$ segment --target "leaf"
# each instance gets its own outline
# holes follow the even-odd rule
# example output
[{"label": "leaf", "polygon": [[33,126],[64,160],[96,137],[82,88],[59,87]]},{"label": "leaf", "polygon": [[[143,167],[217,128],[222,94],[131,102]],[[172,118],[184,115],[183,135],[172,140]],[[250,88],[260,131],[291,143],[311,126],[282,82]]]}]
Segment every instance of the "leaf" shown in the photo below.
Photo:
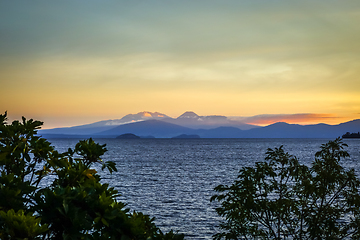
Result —
[{"label": "leaf", "polygon": [[90,179],[96,179],[94,178],[94,174],[95,174],[98,172],[94,169],[87,169],[83,171],[83,175],[85,175]]},{"label": "leaf", "polygon": [[63,203],[64,213],[67,214],[69,209],[69,207],[67,203],[66,203],[64,199]]},{"label": "leaf", "polygon": [[109,227],[109,225],[107,221],[103,218],[101,218],[102,223],[106,226]]},{"label": "leaf", "polygon": [[111,161],[109,161],[105,162],[102,166],[102,170],[104,170],[106,168],[108,169],[111,174],[112,174],[113,171],[117,172],[117,170],[115,162]]}]

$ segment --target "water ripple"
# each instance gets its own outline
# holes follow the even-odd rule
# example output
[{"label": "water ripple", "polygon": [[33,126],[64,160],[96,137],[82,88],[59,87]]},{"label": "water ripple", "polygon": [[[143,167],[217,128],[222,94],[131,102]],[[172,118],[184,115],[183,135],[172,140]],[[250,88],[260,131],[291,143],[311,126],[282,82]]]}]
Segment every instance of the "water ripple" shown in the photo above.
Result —
[{"label": "water ripple", "polygon": [[[111,175],[102,171],[103,182],[108,182],[122,194],[118,199],[128,204],[127,206],[133,210],[142,212],[156,218],[156,223],[164,232],[172,229],[185,234],[187,239],[211,239],[213,234],[217,232],[217,226],[220,220],[215,211],[216,203],[210,203],[209,199],[214,193],[213,188],[220,184],[231,184],[241,167],[248,166],[253,166],[256,161],[263,161],[267,148],[274,148],[283,145],[285,150],[299,158],[300,162],[308,164],[314,159],[315,152],[319,150],[320,145],[329,141],[322,139],[178,139],[143,139],[131,140],[109,139],[97,139],[96,141],[102,144],[106,143],[108,151],[102,159],[115,161],[119,171]],[[350,157],[343,163],[345,167],[359,169],[360,141],[354,141],[348,140]],[[66,151],[68,147],[73,147],[77,141],[69,139],[55,139],[51,141],[59,151]]]}]

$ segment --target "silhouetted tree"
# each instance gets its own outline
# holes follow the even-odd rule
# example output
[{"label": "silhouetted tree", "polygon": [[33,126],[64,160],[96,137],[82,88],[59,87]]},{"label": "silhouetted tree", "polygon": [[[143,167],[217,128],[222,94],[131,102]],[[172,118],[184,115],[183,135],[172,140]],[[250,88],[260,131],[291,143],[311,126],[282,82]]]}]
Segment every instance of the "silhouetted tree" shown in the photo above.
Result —
[{"label": "silhouetted tree", "polygon": [[[118,192],[107,184],[100,183],[100,177],[92,166],[96,164],[102,164],[102,169],[107,169],[112,172],[117,170],[113,161],[103,162],[100,157],[107,151],[105,145],[97,144],[91,139],[80,141],[74,148],[62,153],[55,150],[48,141],[36,135],[38,130],[43,123],[39,121],[27,120],[23,117],[21,122],[16,121],[6,124],[6,113],[0,117],[0,239],[87,239],[91,240],[100,239],[183,239],[183,235],[175,234],[171,231],[165,235],[155,225],[152,218],[139,212],[131,212],[125,208],[125,204],[116,200]],[[51,175],[53,180],[47,179],[49,185],[40,189],[39,184],[44,177]]]},{"label": "silhouetted tree", "polygon": [[216,209],[217,213],[226,219],[220,225],[221,232],[215,235],[213,239],[360,239],[360,200],[359,189],[360,183],[355,174],[354,169],[346,170],[340,165],[340,160],[350,155],[343,149],[347,145],[339,138],[321,146],[321,150],[315,154],[315,160],[310,167],[300,164],[297,158],[284,151],[283,147],[267,150],[265,162],[257,162],[254,167],[245,167],[240,170],[238,177],[231,186],[219,185],[214,189],[220,194],[212,196],[211,201],[219,201],[222,205]]}]

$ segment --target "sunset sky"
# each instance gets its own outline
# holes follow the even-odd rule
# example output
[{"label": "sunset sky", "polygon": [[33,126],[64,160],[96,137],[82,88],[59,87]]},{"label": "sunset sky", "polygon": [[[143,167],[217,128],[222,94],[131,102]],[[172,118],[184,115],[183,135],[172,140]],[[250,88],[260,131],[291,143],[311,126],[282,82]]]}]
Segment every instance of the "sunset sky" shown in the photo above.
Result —
[{"label": "sunset sky", "polygon": [[160,1],[156,0],[112,1],[79,0],[41,1],[0,0],[0,113],[7,111],[11,120],[23,116],[45,121],[45,128],[78,125],[109,119],[118,119],[127,114],[143,111],[160,112],[175,118],[186,111],[193,111],[200,115],[218,115],[248,117],[256,115],[254,122],[265,124],[268,119],[283,119],[288,122],[304,124],[318,122],[333,124],[360,118],[360,0],[314,0],[308,1],[270,0],[202,0]]}]

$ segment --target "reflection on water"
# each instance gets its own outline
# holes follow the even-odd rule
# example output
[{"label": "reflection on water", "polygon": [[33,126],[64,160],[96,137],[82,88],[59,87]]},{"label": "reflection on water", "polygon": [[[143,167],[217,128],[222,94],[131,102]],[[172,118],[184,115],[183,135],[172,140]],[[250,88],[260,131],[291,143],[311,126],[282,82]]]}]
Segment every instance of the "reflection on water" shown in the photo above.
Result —
[{"label": "reflection on water", "polygon": [[[325,139],[135,139],[131,140],[111,139],[98,139],[94,141],[102,144],[106,143],[108,151],[103,157],[105,161],[110,160],[115,161],[119,171],[111,175],[106,172],[99,171],[103,178],[103,182],[108,182],[123,195],[118,199],[125,202],[130,209],[142,212],[156,218],[156,223],[164,232],[172,229],[185,234],[187,239],[211,239],[216,232],[216,227],[221,219],[217,215],[214,209],[216,203],[210,203],[209,199],[214,193],[213,188],[220,184],[231,184],[241,167],[248,166],[253,166],[255,162],[264,160],[266,149],[284,146],[285,151],[298,157],[301,163],[310,164],[314,157],[315,152],[319,150],[320,145],[329,141]],[[360,170],[360,139],[355,139],[344,140],[349,146],[348,150],[352,158],[343,161],[343,166]],[[65,151],[70,147],[74,147],[78,140],[71,139],[51,139],[52,144],[60,151]]]}]

